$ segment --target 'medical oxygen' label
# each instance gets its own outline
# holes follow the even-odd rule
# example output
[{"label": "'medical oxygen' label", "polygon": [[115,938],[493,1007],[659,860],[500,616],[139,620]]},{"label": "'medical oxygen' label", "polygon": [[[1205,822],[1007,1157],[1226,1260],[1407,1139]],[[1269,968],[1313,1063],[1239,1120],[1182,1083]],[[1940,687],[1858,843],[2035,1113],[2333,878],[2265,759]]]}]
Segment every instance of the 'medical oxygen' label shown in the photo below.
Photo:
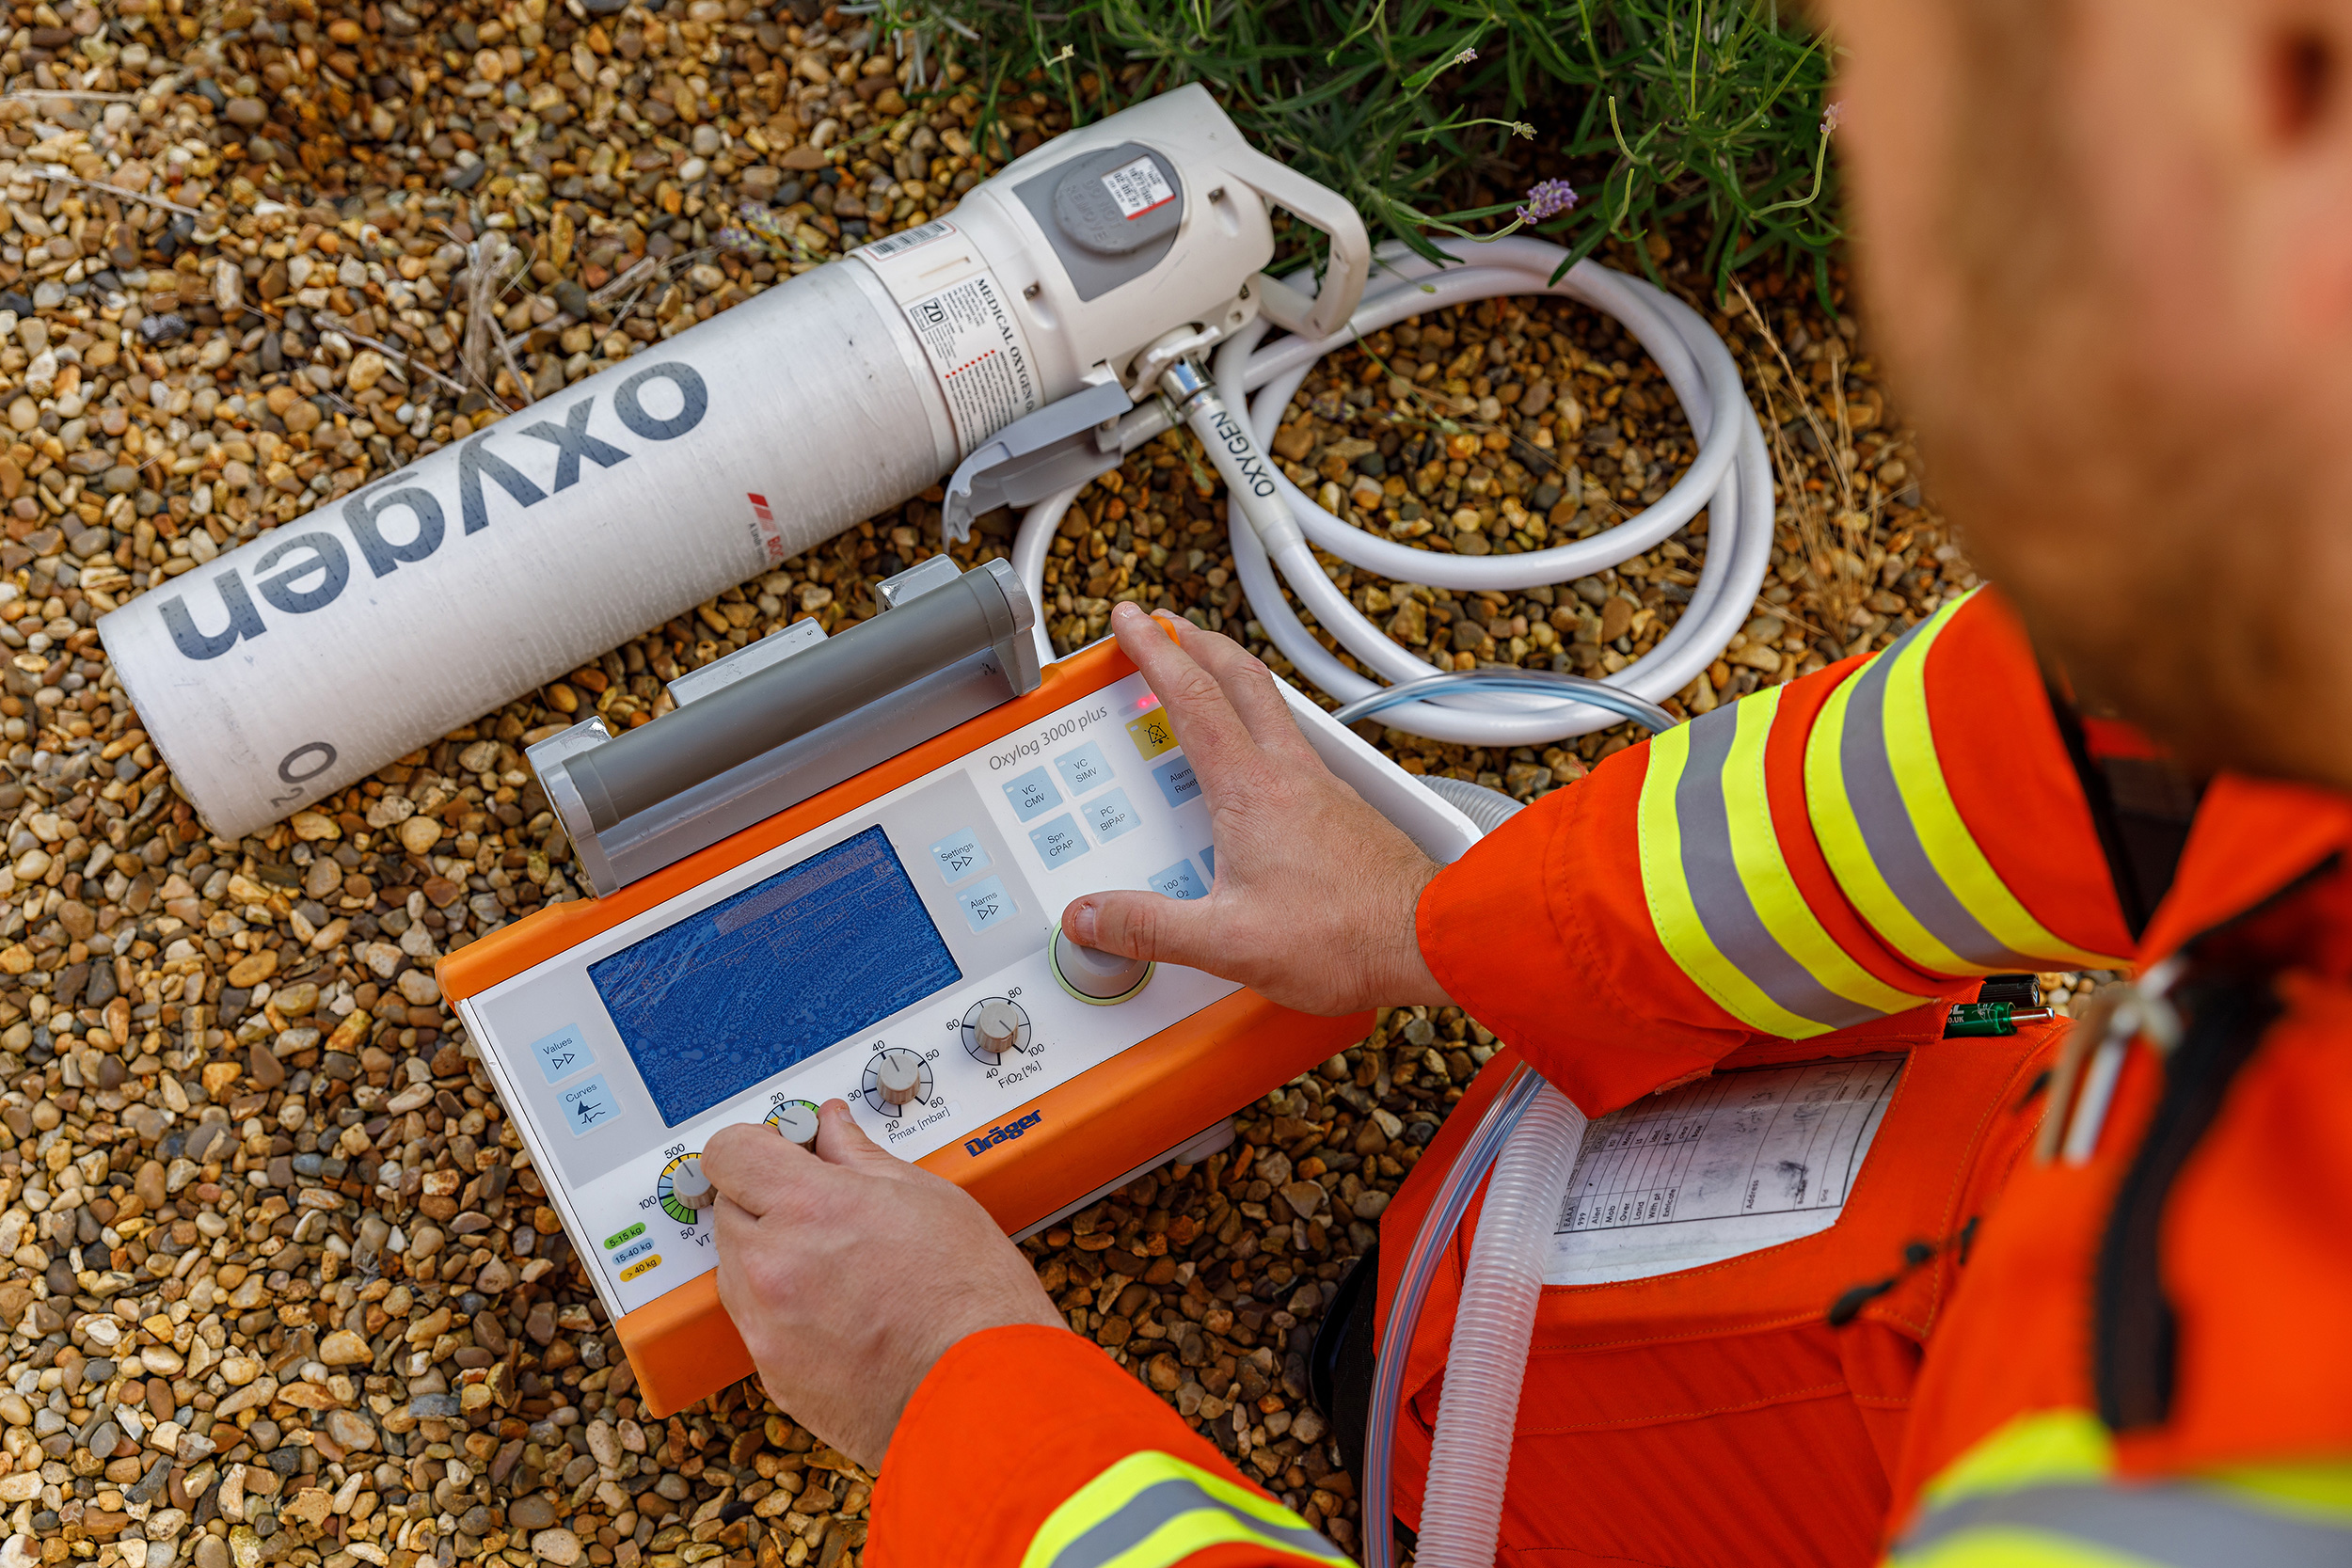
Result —
[{"label": "'medical oxygen' label", "polygon": [[946,397],[959,445],[968,453],[998,430],[1041,406],[1041,388],[1022,334],[992,275],[982,273],[906,306],[907,319],[929,354]]}]

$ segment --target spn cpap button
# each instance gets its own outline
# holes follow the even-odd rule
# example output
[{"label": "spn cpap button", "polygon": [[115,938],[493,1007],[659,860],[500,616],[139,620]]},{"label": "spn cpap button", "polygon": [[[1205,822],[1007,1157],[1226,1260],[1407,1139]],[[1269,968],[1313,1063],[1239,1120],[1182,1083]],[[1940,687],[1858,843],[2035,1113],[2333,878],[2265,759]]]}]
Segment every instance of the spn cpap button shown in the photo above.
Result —
[{"label": "spn cpap button", "polygon": [[1073,816],[1066,814],[1052,822],[1031,830],[1029,835],[1039,854],[1048,868],[1057,868],[1087,853],[1089,847]]}]

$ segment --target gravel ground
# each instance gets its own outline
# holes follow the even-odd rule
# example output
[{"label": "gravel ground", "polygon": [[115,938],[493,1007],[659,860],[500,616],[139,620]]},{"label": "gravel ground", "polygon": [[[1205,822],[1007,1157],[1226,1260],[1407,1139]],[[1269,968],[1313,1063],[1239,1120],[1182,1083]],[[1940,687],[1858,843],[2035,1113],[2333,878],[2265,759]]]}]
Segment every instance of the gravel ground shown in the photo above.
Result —
[{"label": "gravel ground", "polygon": [[[1012,103],[1007,147],[975,148],[971,98],[868,48],[859,18],[715,0],[600,17],[532,0],[501,9],[123,0],[114,11],[19,6],[0,49],[0,396],[12,438],[0,458],[0,642],[6,642],[0,953],[0,1563],[521,1562],[841,1564],[859,1556],[870,1481],[745,1385],[672,1420],[649,1421],[552,1211],[430,976],[434,958],[575,886],[519,746],[591,707],[628,725],[662,711],[661,682],[799,617],[835,627],[872,612],[870,583],[936,549],[935,492],[676,619],[256,838],[215,839],[172,789],[89,626],[122,599],[851,245],[923,220],[1058,122],[1042,97]],[[1028,1243],[1070,1319],[1343,1544],[1355,1542],[1354,1488],[1303,1398],[1302,1351],[1334,1285],[1492,1039],[1455,1010],[1387,1012],[1372,1038],[1248,1110],[1232,1151],[1148,1178]],[[1371,525],[1436,550],[1509,551],[1595,530],[1663,491],[1691,448],[1659,378],[1624,335],[1566,306],[1454,310],[1381,334],[1309,383],[1276,445],[1295,476]],[[1770,404],[1787,494],[1779,565],[1738,646],[1678,701],[1689,711],[1883,641],[1973,578],[1942,531],[1852,333],[1799,290],[1770,283],[1723,324]],[[1117,597],[1169,606],[1254,641],[1204,462],[1173,434],[1090,489],[1070,515],[1047,578],[1054,633],[1066,649],[1100,634]],[[1339,578],[1395,635],[1456,659],[1615,670],[1672,625],[1706,544],[1699,529],[1573,589],[1459,600],[1418,587]],[[1387,735],[1406,768],[1477,778],[1528,799],[1570,784],[1624,735],[1500,754]],[[1009,549],[1012,518],[994,516],[959,558]]]}]

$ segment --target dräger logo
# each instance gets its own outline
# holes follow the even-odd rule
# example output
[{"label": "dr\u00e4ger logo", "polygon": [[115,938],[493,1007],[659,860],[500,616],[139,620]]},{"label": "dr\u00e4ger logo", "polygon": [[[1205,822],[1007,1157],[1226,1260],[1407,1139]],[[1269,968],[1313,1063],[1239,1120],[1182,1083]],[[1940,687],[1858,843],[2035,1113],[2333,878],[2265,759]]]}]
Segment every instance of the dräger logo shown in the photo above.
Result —
[{"label": "dr\u00e4ger logo", "polygon": [[[546,501],[550,493],[485,445],[494,436],[509,442],[532,438],[559,449],[550,488],[558,493],[580,482],[582,462],[609,469],[633,454],[587,432],[596,399],[592,393],[563,411],[560,423],[544,420],[520,428],[511,420],[463,442],[453,465],[440,462],[430,475],[408,469],[352,494],[340,510],[350,542],[374,578],[432,556],[442,546],[449,523],[442,498],[424,485],[446,482],[454,467],[456,512],[466,536],[489,527],[485,479],[522,509]],[[326,609],[342,594],[352,578],[352,548],[338,535],[312,528],[293,533],[253,563],[254,588],[267,604],[287,616]],[[669,441],[695,429],[708,410],[708,390],[699,372],[684,363],[664,361],[626,378],[612,393],[612,410],[627,432],[646,441]],[[157,610],[178,650],[194,661],[224,655],[241,640],[262,637],[268,627],[238,571],[232,567],[208,579],[220,598],[219,631],[202,630],[183,594],[160,600]],[[677,413],[662,418],[645,408],[639,395],[649,380],[666,380],[681,398]],[[389,538],[383,525],[388,514],[406,513],[414,531]]]},{"label": "dr\u00e4ger logo", "polygon": [[1017,1120],[995,1127],[982,1136],[965,1141],[964,1146],[969,1155],[977,1157],[998,1145],[1018,1139],[1041,1121],[1041,1112],[1032,1112]]}]

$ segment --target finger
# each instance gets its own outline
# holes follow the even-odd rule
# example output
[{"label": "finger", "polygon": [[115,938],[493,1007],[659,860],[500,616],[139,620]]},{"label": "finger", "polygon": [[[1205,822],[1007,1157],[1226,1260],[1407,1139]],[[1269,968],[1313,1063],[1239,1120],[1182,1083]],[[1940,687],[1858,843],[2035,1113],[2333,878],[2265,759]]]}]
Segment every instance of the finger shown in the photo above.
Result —
[{"label": "finger", "polygon": [[1080,944],[1122,957],[1177,963],[1226,974],[1231,964],[1222,951],[1221,929],[1210,912],[1206,899],[1181,900],[1148,892],[1108,891],[1081,896],[1065,908],[1063,931]]},{"label": "finger", "polygon": [[1252,737],[1263,749],[1313,754],[1269,668],[1239,643],[1217,634],[1188,627],[1184,648],[1216,683]]},{"label": "finger", "polygon": [[853,1117],[845,1101],[836,1098],[827,1101],[819,1107],[819,1127],[816,1142],[816,1154],[828,1164],[839,1165],[866,1166],[894,1173],[904,1168],[903,1163],[872,1142]]},{"label": "finger", "polygon": [[[1256,760],[1259,749],[1221,687],[1173,638],[1179,635],[1132,604],[1125,601],[1114,608],[1112,619],[1120,646],[1136,665],[1164,707],[1179,743],[1188,754],[1205,789],[1214,796],[1219,782]],[[1187,626],[1185,635],[1191,640],[1214,636]]]},{"label": "finger", "polygon": [[723,1128],[710,1137],[700,1158],[704,1172],[723,1197],[756,1218],[766,1213],[782,1192],[811,1175],[811,1154],[764,1125],[742,1124]]}]

